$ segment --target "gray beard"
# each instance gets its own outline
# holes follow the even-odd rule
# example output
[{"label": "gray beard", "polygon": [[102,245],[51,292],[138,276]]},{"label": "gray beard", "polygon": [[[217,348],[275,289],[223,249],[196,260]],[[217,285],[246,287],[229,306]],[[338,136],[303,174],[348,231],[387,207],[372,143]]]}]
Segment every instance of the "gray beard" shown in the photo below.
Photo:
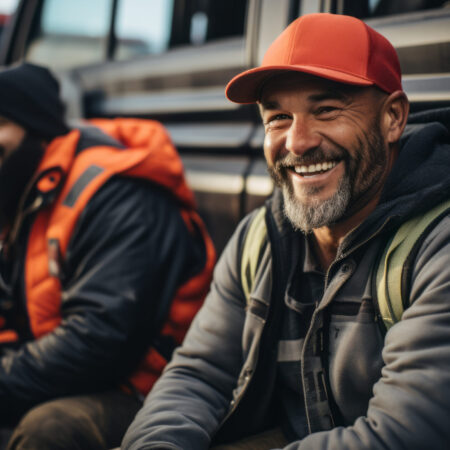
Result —
[{"label": "gray beard", "polygon": [[[350,205],[363,198],[383,172],[387,159],[383,146],[380,128],[380,120],[378,116],[371,127],[371,131],[366,133],[365,140],[360,140],[360,149],[366,150],[357,152],[353,158],[349,158],[349,152],[342,148],[340,154],[331,155],[331,159],[335,156],[341,156],[346,166],[345,174],[341,179],[335,193],[331,198],[306,205],[297,199],[294,193],[293,188],[287,177],[283,175],[283,167],[314,162],[314,156],[319,160],[326,156],[323,150],[317,149],[310,151],[301,157],[287,156],[277,162],[277,168],[269,168],[269,173],[277,186],[282,188],[284,203],[284,213],[295,229],[308,233],[314,229],[335,224],[342,220],[347,215]],[[366,168],[362,170],[362,158],[367,159]],[[311,196],[316,192],[311,188]],[[359,171],[359,184],[356,175]]]},{"label": "gray beard", "polygon": [[295,229],[308,233],[317,228],[330,225],[339,221],[345,214],[351,198],[351,187],[348,175],[346,175],[340,180],[338,188],[333,196],[323,201],[307,205],[304,204],[297,199],[294,194],[291,185],[284,183],[282,189],[284,201],[284,213]]}]

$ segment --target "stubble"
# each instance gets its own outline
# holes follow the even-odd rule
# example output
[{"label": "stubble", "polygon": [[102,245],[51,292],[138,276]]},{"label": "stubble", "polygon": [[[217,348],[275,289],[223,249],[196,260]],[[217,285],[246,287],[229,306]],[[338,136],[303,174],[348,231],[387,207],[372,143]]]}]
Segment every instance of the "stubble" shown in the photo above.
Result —
[{"label": "stubble", "polygon": [[[282,190],[284,201],[284,213],[295,229],[308,233],[314,229],[335,224],[347,217],[349,212],[354,204],[364,198],[382,174],[385,167],[387,157],[384,149],[380,126],[379,118],[377,117],[367,133],[359,141],[359,148],[352,157],[348,150],[342,147],[337,149],[331,154],[319,148],[310,150],[300,157],[296,157],[289,154],[274,163],[274,167],[268,169],[270,174],[274,181]],[[345,173],[339,181],[336,191],[332,196],[324,200],[313,200],[305,203],[296,197],[292,184],[287,173],[287,167],[295,165],[309,164],[325,160],[332,160],[337,158],[341,159],[345,165]],[[312,197],[321,189],[312,187],[306,194]]]}]

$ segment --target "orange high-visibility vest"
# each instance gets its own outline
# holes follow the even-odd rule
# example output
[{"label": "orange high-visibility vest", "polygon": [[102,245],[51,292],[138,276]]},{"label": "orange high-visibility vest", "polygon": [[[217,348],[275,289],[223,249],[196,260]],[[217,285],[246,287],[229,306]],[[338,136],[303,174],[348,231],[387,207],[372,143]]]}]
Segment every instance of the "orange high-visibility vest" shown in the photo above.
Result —
[{"label": "orange high-visibility vest", "polygon": [[[206,247],[206,262],[202,271],[178,288],[160,335],[171,335],[177,343],[181,343],[191,321],[200,307],[209,288],[215,259],[214,247],[202,221],[196,212],[193,195],[185,181],[181,159],[161,124],[153,121],[137,119],[99,119],[91,122],[125,145],[126,150],[101,145],[88,148],[75,155],[75,151],[81,134],[77,129],[64,136],[54,139],[48,147],[38,169],[38,173],[42,174],[36,185],[41,194],[50,193],[63,183],[63,187],[52,204],[39,212],[31,228],[25,260],[25,279],[27,310],[32,333],[36,339],[55,329],[61,323],[61,284],[58,274],[58,260],[64,260],[69,242],[78,218],[93,195],[114,175],[147,179],[169,190],[178,201],[182,218],[190,231],[200,230]],[[137,390],[145,395],[159,376],[167,361],[152,347],[130,379]]]}]

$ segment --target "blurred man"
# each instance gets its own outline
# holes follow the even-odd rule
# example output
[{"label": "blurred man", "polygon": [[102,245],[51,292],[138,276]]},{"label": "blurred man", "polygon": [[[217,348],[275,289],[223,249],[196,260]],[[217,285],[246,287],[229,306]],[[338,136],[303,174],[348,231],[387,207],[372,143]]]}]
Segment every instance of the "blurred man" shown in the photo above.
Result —
[{"label": "blurred man", "polygon": [[184,334],[208,289],[215,251],[194,206],[193,196],[184,179],[181,161],[162,126],[156,122],[128,119],[96,121],[109,135],[95,127],[69,130],[63,119],[63,107],[58,95],[58,83],[45,68],[28,63],[0,71],[0,214],[1,232],[0,363],[0,427],[16,426],[8,448],[47,449],[104,449],[119,445],[122,436],[141,404],[141,399],[149,390]]},{"label": "blurred man", "polygon": [[[404,131],[409,105],[401,84],[400,67],[395,50],[385,38],[354,17],[312,13],[295,20],[270,46],[261,66],[238,75],[227,85],[227,97],[237,103],[258,103],[265,129],[264,151],[270,173],[279,188],[265,206],[242,221],[217,265],[211,292],[186,337],[125,436],[122,448],[199,450],[228,441],[219,449],[401,449],[447,448],[450,437],[450,217],[450,149],[448,129],[436,121]],[[384,291],[386,275],[404,288],[389,301]],[[407,257],[397,256],[395,245],[413,244]],[[388,247],[402,264],[390,265],[388,257],[380,254]],[[420,234],[417,226],[431,220]],[[394,235],[403,239],[389,243]]]}]

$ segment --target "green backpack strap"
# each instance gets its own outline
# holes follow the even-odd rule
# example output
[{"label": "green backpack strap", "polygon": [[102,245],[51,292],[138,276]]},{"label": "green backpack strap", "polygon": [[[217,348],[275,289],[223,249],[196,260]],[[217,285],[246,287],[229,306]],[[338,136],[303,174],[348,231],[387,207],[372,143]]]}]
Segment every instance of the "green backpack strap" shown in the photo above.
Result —
[{"label": "green backpack strap", "polygon": [[[388,329],[401,319],[404,309],[409,306],[409,299],[403,298],[403,276],[408,264],[408,258],[416,246],[422,242],[421,238],[428,229],[450,209],[450,199],[433,208],[423,215],[411,218],[400,227],[386,246],[376,268],[376,296],[380,313],[384,326]],[[262,250],[267,239],[267,229],[265,219],[266,207],[261,207],[250,223],[244,242],[241,260],[241,283],[248,304],[255,278]]]},{"label": "green backpack strap", "polygon": [[253,218],[250,224],[245,239],[241,259],[241,283],[248,304],[254,282],[261,254],[261,251],[267,238],[267,229],[265,219],[266,207],[262,206]]},{"label": "green backpack strap", "polygon": [[409,260],[409,256],[417,244],[422,242],[421,238],[429,227],[450,208],[450,199],[433,208],[423,215],[417,216],[412,218],[400,226],[400,227],[386,246],[379,262],[376,272],[376,291],[378,306],[382,320],[387,330],[400,320],[404,310],[409,306],[409,298],[404,298],[402,290],[403,282],[403,275]]}]

